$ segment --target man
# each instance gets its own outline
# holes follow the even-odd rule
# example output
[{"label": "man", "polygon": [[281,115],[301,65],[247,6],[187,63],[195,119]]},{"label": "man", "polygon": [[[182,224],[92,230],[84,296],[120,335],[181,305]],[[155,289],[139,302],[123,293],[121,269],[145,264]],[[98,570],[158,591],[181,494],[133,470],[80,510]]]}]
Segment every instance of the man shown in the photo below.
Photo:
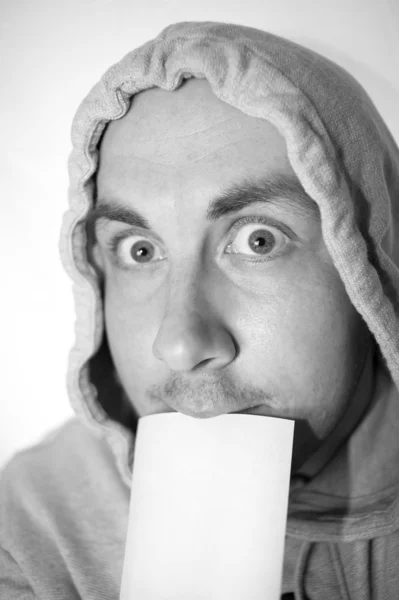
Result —
[{"label": "man", "polygon": [[295,599],[396,599],[399,586],[398,486],[399,435],[399,153],[392,137],[363,89],[342,69],[318,55],[288,41],[255,29],[218,23],[180,23],[169,28],[111,68],[83,102],[74,121],[70,176],[71,209],[65,216],[60,248],[64,263],[75,282],[77,340],[70,359],[68,390],[77,416],[32,449],[19,453],[3,471],[0,500],[0,597],[10,599],[118,599],[123,562],[137,417],[176,410],[199,419],[245,410],[253,414],[295,419],[295,429],[282,594]]}]

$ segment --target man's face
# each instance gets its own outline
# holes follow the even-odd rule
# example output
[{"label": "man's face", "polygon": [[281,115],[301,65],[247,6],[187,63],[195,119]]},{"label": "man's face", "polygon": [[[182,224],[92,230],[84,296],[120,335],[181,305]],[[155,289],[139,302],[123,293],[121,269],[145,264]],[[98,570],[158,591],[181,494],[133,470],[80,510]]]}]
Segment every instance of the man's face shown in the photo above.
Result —
[{"label": "man's face", "polygon": [[[169,92],[154,88],[136,95],[127,116],[108,125],[101,146],[97,183],[98,205],[105,215],[97,221],[94,255],[105,276],[105,321],[110,350],[120,380],[138,416],[177,410],[193,417],[209,417],[253,407],[254,414],[295,419],[298,463],[325,438],[342,415],[357,382],[365,351],[365,325],[353,307],[324,244],[316,205],[306,204],[295,192],[280,193],[270,202],[245,203],[246,194],[234,213],[215,209],[212,216],[207,214],[209,205],[235,184],[289,178],[297,180],[287,156],[285,140],[269,122],[244,114],[215,98],[205,80],[190,80],[176,91]],[[146,219],[149,229],[113,219],[133,210]]]}]

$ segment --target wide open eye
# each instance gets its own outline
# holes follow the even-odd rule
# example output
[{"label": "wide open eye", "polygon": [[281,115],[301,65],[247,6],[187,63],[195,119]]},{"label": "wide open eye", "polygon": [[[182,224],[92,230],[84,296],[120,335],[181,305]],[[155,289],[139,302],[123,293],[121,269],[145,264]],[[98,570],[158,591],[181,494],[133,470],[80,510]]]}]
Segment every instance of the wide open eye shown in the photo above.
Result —
[{"label": "wide open eye", "polygon": [[156,262],[164,259],[164,255],[162,254],[158,245],[149,240],[138,235],[130,235],[118,241],[116,241],[114,249],[118,262],[123,266],[127,267],[132,266],[136,266],[140,264],[146,264]]},{"label": "wide open eye", "polygon": [[273,257],[281,252],[289,241],[286,235],[278,229],[273,227],[265,226],[260,223],[251,223],[243,226],[239,229],[232,242],[230,242],[226,249],[226,253],[241,254],[248,256]]}]

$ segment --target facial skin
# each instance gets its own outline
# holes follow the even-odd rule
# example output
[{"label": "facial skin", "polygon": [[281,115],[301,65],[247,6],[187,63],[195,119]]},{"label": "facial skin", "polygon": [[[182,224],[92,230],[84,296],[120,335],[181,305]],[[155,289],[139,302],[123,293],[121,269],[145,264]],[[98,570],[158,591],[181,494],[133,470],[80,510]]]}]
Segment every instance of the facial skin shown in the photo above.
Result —
[{"label": "facial skin", "polygon": [[[150,231],[102,218],[96,224],[95,260],[105,275],[105,321],[109,345],[119,379],[138,416],[175,410],[194,417],[210,417],[259,405],[250,412],[296,420],[293,462],[295,469],[320,445],[342,416],[356,386],[369,342],[366,326],[353,307],[323,242],[320,222],[299,210],[290,209],[281,197],[270,203],[254,204],[212,223],[206,219],[208,204],[226,188],[249,177],[257,180],[266,175],[296,175],[289,163],[284,139],[269,122],[246,115],[215,98],[206,80],[190,80],[173,93],[155,88],[137,94],[126,117],[109,124],[102,140],[97,185],[98,202],[135,209],[149,221]],[[266,254],[251,242],[255,231],[268,242]],[[145,240],[140,263],[131,255],[132,246]],[[114,253],[109,249],[113,236],[125,234]],[[273,227],[258,220],[265,217],[273,220]],[[255,222],[237,222],[250,215]]]}]

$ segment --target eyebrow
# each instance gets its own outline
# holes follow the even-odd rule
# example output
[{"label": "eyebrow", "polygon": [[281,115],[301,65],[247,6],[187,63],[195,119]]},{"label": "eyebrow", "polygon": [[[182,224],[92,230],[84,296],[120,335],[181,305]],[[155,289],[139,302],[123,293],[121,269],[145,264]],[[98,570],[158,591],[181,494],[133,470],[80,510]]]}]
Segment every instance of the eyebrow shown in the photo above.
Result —
[{"label": "eyebrow", "polygon": [[[209,203],[206,215],[208,221],[213,222],[232,214],[236,213],[253,204],[272,204],[276,206],[282,206],[297,215],[316,222],[320,222],[320,214],[317,203],[307,194],[297,178],[287,175],[279,175],[272,177],[268,176],[255,180],[248,178],[239,183],[235,183],[222,192]],[[90,209],[85,222],[93,226],[96,221],[102,218],[112,221],[118,221],[129,225],[148,230],[152,229],[148,220],[134,209],[103,198],[97,198],[94,207]]]}]

